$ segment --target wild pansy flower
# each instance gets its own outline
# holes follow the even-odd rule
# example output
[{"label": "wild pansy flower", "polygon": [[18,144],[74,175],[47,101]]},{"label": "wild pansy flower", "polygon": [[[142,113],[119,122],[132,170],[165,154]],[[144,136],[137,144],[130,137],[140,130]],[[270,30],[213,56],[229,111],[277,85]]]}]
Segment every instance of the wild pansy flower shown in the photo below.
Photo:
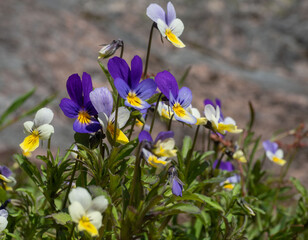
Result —
[{"label": "wild pansy flower", "polygon": [[98,231],[102,224],[102,213],[107,209],[108,203],[107,199],[102,195],[97,197],[92,200],[92,197],[86,189],[81,187],[76,188],[71,190],[69,194],[69,199],[71,204],[69,205],[68,210],[73,222],[77,223],[78,231],[86,231],[93,237],[98,235]]},{"label": "wild pansy flower", "polygon": [[131,62],[131,70],[125,60],[118,57],[114,57],[108,61],[108,69],[110,73],[114,80],[114,84],[119,94],[125,101],[125,106],[132,107],[138,110],[143,110],[149,108],[151,105],[145,101],[145,100],[150,98],[155,92],[157,87],[153,79],[146,79],[140,82],[143,70],[141,57],[135,56]]},{"label": "wild pansy flower", "polygon": [[0,212],[0,233],[6,228],[8,223],[7,219],[8,217],[8,213],[5,209],[1,209]]},{"label": "wild pansy flower", "polygon": [[205,100],[205,104],[204,113],[206,119],[210,122],[211,122],[212,128],[219,133],[224,134],[227,132],[234,133],[241,133],[243,129],[238,129],[236,125],[236,122],[230,117],[226,117],[225,119],[221,113],[220,106],[220,102],[219,100],[219,104],[216,105],[216,109],[213,103],[209,100]]},{"label": "wild pansy flower", "polygon": [[185,44],[178,38],[182,33],[184,29],[184,25],[182,21],[180,19],[176,18],[176,12],[174,7],[172,3],[168,1],[167,8],[167,15],[165,12],[162,7],[161,7],[157,4],[150,4],[148,8],[146,13],[148,17],[156,23],[159,30],[162,36],[167,38],[173,45],[179,48],[181,48],[185,47]]},{"label": "wild pansy flower", "polygon": [[[230,190],[231,190],[234,188],[235,184],[240,182],[240,176],[237,174],[232,175],[234,176],[229,177],[223,182],[219,185],[223,186],[223,188]],[[225,162],[221,161],[219,166],[218,168],[223,171],[232,172],[234,171],[234,167],[231,162]],[[217,160],[215,160],[213,164],[213,168],[215,169],[216,168],[219,161]]]},{"label": "wild pansy flower", "polygon": [[116,40],[114,40],[109,44],[104,44],[100,51],[99,52],[98,60],[102,58],[104,59],[107,58],[111,57],[116,51],[119,48],[123,46],[123,41],[120,39]]},{"label": "wild pansy flower", "polygon": [[239,149],[235,151],[232,156],[233,158],[234,159],[239,161],[243,163],[247,163],[247,160],[245,156],[243,151]]},{"label": "wild pansy flower", "polygon": [[28,135],[20,145],[20,146],[23,151],[23,155],[28,156],[30,156],[33,151],[39,146],[39,140],[46,140],[50,138],[51,134],[55,133],[54,132],[54,128],[53,126],[49,124],[52,120],[54,115],[51,109],[47,108],[43,108],[39,110],[38,111],[35,116],[34,121],[28,121],[24,123],[24,130]]},{"label": "wild pansy flower", "polygon": [[[113,106],[113,100],[112,95],[108,89],[104,87],[100,88],[97,88],[90,93],[90,98],[92,103],[94,107],[98,113],[98,119],[103,128],[104,132],[107,131],[112,139],[114,138],[115,124],[115,112],[111,113]],[[119,107],[118,110],[117,127],[116,142],[121,144],[125,144],[129,142],[128,138],[125,135],[121,130],[124,127],[130,116],[130,111],[124,107]]]},{"label": "wild pansy flower", "polygon": [[174,114],[173,111],[170,106],[161,101],[161,102],[158,103],[157,111],[161,117],[165,119],[166,120],[170,120],[172,117],[172,119],[173,121],[177,120],[171,116]]},{"label": "wild pansy flower", "polygon": [[283,159],[283,150],[278,148],[278,144],[276,142],[272,142],[268,140],[263,142],[263,146],[266,152],[266,156],[272,161],[277,164],[281,166],[285,165],[286,162],[287,161]]},{"label": "wild pansy flower", "polygon": [[190,105],[192,100],[192,94],[190,89],[186,87],[183,87],[179,90],[177,82],[173,75],[169,71],[164,71],[157,74],[155,78],[155,81],[160,91],[167,97],[169,101],[170,107],[173,111],[175,119],[182,122],[189,124],[194,124],[198,121],[194,116],[187,111],[187,109]]},{"label": "wild pansy flower", "polygon": [[141,131],[139,135],[139,142],[146,141],[149,145],[150,143],[150,149],[156,156],[161,157],[172,157],[176,156],[177,149],[174,149],[175,145],[174,134],[172,131],[161,132],[159,133],[154,142],[149,132],[145,131]]},{"label": "wild pansy flower", "polygon": [[90,100],[89,95],[93,89],[91,77],[88,73],[84,72],[82,76],[82,81],[78,74],[74,74],[69,77],[66,85],[67,89],[70,99],[66,98],[62,99],[59,105],[65,115],[70,118],[76,118],[75,123],[74,121],[73,127],[74,131],[81,133],[90,133],[98,131],[100,129],[100,125],[96,119],[92,116],[97,115],[97,112],[93,106]]},{"label": "wild pansy flower", "polygon": [[12,190],[12,186],[15,185],[16,181],[12,174],[11,170],[5,166],[0,166],[0,189],[2,188],[7,191],[11,191]]},{"label": "wild pansy flower", "polygon": [[175,167],[171,166],[168,170],[169,180],[170,186],[171,184],[172,192],[174,195],[182,197],[183,185],[185,184],[178,178],[178,174],[177,171]]},{"label": "wild pansy flower", "polygon": [[155,155],[149,151],[144,148],[142,150],[143,156],[148,163],[152,166],[158,169],[159,170],[163,169],[170,161],[166,161],[167,157],[160,157],[160,158]]}]

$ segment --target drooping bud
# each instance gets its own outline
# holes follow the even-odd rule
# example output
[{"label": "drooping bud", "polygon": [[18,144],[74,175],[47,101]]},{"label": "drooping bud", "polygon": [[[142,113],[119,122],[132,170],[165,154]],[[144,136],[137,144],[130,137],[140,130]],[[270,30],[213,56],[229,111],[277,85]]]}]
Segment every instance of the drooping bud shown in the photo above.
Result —
[{"label": "drooping bud", "polygon": [[105,59],[111,57],[115,53],[117,49],[123,46],[123,41],[120,39],[116,40],[114,40],[109,44],[105,44],[101,46],[103,46],[99,52],[98,60],[102,58]]}]

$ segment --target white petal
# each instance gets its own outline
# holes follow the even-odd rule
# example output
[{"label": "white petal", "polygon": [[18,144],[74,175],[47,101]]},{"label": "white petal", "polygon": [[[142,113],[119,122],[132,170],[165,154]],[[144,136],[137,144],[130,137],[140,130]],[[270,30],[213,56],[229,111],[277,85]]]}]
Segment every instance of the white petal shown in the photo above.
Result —
[{"label": "white petal", "polygon": [[220,118],[220,108],[217,104],[216,109],[216,115],[217,123]]},{"label": "white petal", "polygon": [[87,216],[92,224],[97,228],[98,231],[99,229],[102,225],[102,214],[100,212],[96,211],[92,211],[92,212],[87,213]]},{"label": "white petal", "polygon": [[105,197],[105,196],[101,195],[103,196],[99,196],[93,199],[92,204],[90,208],[91,210],[95,210],[101,212],[101,213],[103,212],[107,209],[108,205],[108,201]]},{"label": "white petal", "polygon": [[44,124],[40,126],[36,129],[39,131],[39,135],[40,139],[45,140],[49,139],[52,133],[53,135],[54,131],[54,127],[52,125],[48,124]]},{"label": "white petal", "polygon": [[48,124],[52,121],[54,114],[51,109],[47,108],[41,108],[36,114],[34,119],[34,123],[36,127],[40,126],[44,124]]},{"label": "white petal", "polygon": [[278,149],[275,154],[276,157],[282,159],[283,159],[284,154],[282,149]]},{"label": "white petal", "polygon": [[216,113],[214,108],[211,104],[207,104],[206,106],[205,104],[204,113],[204,114],[207,119],[207,120],[211,121],[216,119],[215,118]]},{"label": "white petal", "polygon": [[89,193],[86,189],[81,187],[77,187],[77,188],[71,190],[71,192],[69,194],[69,199],[71,203],[76,202],[76,201],[80,203],[86,211],[91,205],[92,199],[90,194]]},{"label": "white petal", "polygon": [[160,19],[158,19],[157,22],[157,26],[160,32],[163,37],[166,37],[166,33],[165,35],[166,30],[168,27],[165,22]]},{"label": "white petal", "polygon": [[192,115],[196,118],[200,118],[201,116],[201,115],[197,108],[191,108],[191,111]]},{"label": "white petal", "polygon": [[184,29],[184,25],[182,21],[179,19],[177,18],[173,20],[169,26],[170,30],[171,28],[172,33],[178,37],[181,35]]},{"label": "white petal", "polygon": [[5,209],[1,209],[0,212],[0,216],[3,217],[7,218],[8,217],[8,213]]},{"label": "white petal", "polygon": [[6,228],[8,223],[7,218],[6,218],[2,216],[0,216],[0,232],[1,232]]},{"label": "white petal", "polygon": [[[172,150],[174,148],[175,144],[175,140],[173,138],[170,138],[166,139],[160,143],[160,146],[164,149]],[[157,145],[159,145],[158,143]]]},{"label": "white petal", "polygon": [[225,124],[231,124],[235,126],[236,126],[236,124],[235,120],[230,117],[226,117],[223,122]]},{"label": "white petal", "polygon": [[85,216],[85,210],[81,204],[79,203],[81,202],[73,201],[75,202],[71,202],[73,203],[69,205],[68,210],[71,217],[73,221],[73,222],[78,223],[82,216]]},{"label": "white petal", "polygon": [[[119,107],[118,110],[118,116],[117,120],[118,122],[118,126],[119,128],[123,128],[128,120],[130,116],[130,112],[127,108],[123,107]],[[113,112],[110,117],[109,120],[109,121],[114,122],[115,120],[115,112]]]},{"label": "white petal", "polygon": [[144,155],[144,157],[146,160],[153,154],[147,150],[144,148],[143,147],[142,151]]},{"label": "white petal", "polygon": [[270,151],[266,151],[266,156],[272,161],[274,154],[271,152]]},{"label": "white petal", "polygon": [[34,125],[34,122],[32,121],[26,121],[24,124],[24,130],[28,133],[30,134],[32,129]]},{"label": "white petal", "polygon": [[106,129],[108,125],[108,117],[105,113],[101,112],[99,113],[98,114],[98,119],[104,131],[106,131]]}]

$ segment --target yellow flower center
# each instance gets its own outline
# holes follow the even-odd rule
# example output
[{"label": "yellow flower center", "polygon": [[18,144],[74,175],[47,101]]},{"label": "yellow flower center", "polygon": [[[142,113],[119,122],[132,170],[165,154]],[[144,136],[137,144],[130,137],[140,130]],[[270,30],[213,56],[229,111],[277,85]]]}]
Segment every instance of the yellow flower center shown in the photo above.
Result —
[{"label": "yellow flower center", "polygon": [[80,112],[79,110],[78,117],[78,121],[83,124],[89,124],[91,121],[91,117],[87,111],[83,110],[81,110]]},{"label": "yellow flower center", "polygon": [[88,217],[84,216],[81,216],[83,217],[79,220],[78,229],[80,231],[86,230],[89,234],[91,234],[92,237],[98,235],[98,231],[95,226],[91,223]]},{"label": "yellow flower center", "polygon": [[173,110],[178,117],[182,118],[186,116],[186,114],[185,109],[179,104],[181,103],[175,103],[173,106]]},{"label": "yellow flower center", "polygon": [[127,96],[127,100],[129,104],[133,106],[140,107],[141,105],[141,99],[135,95],[137,94],[135,93],[130,91]]},{"label": "yellow flower center", "polygon": [[273,162],[277,163],[279,165],[283,166],[286,162],[286,161],[275,156],[274,156],[272,160],[273,160]]},{"label": "yellow flower center", "polygon": [[234,187],[235,186],[228,181],[227,180],[223,186],[223,188],[230,190],[232,190]]}]

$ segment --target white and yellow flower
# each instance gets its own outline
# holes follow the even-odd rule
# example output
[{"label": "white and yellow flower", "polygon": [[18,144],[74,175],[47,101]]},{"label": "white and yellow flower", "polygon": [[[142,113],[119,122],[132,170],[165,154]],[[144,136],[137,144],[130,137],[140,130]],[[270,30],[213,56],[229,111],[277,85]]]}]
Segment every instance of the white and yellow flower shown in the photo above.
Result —
[{"label": "white and yellow flower", "polygon": [[191,105],[188,109],[188,110],[197,120],[196,125],[205,125],[207,123],[207,119],[205,117],[201,117],[201,115],[198,109],[197,108],[193,108]]},{"label": "white and yellow flower", "polygon": [[106,198],[102,195],[97,197],[92,200],[92,197],[86,189],[81,187],[76,188],[71,190],[69,195],[70,205],[68,209],[73,222],[77,223],[78,231],[86,231],[93,237],[98,235],[98,231],[102,224],[102,213],[106,210],[108,206],[108,202]]},{"label": "white and yellow flower", "polygon": [[225,134],[226,132],[235,133],[241,133],[242,131],[242,129],[238,129],[236,125],[236,122],[230,117],[222,118],[220,112],[220,108],[217,104],[216,109],[210,104],[206,104],[205,107],[204,111],[205,117],[208,120],[206,121],[210,121],[214,130],[222,134]]},{"label": "white and yellow flower", "polygon": [[278,148],[278,144],[276,142],[272,142],[268,140],[263,142],[263,146],[266,152],[266,156],[273,162],[281,166],[285,165],[286,161],[286,160],[283,159],[284,155],[283,150]]},{"label": "white and yellow flower", "polygon": [[39,140],[46,140],[50,138],[51,134],[55,133],[54,132],[54,128],[53,126],[49,124],[52,120],[54,115],[51,109],[47,108],[42,108],[37,112],[35,116],[34,121],[28,121],[24,123],[24,128],[25,132],[29,134],[20,145],[21,149],[22,149],[25,156],[29,156],[39,145]]},{"label": "white and yellow flower", "polygon": [[0,233],[7,227],[8,221],[7,222],[8,213],[5,209],[1,209],[0,212]]}]

